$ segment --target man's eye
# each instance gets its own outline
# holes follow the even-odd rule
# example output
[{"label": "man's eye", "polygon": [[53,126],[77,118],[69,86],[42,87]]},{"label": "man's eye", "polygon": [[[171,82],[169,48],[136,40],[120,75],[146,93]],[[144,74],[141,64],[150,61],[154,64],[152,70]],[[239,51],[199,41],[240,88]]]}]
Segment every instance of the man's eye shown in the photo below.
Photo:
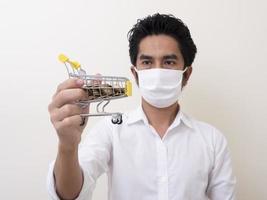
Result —
[{"label": "man's eye", "polygon": [[141,64],[145,65],[149,65],[153,62],[146,60],[145,60],[141,62],[143,63]]},{"label": "man's eye", "polygon": [[174,61],[169,60],[164,62],[166,63],[164,64],[169,65],[175,65],[177,63]]}]

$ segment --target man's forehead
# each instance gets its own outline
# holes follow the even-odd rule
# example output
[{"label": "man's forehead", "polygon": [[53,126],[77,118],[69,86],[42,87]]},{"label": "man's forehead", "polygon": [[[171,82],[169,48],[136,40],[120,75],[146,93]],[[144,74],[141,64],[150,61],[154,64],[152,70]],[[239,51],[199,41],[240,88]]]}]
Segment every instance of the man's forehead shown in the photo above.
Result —
[{"label": "man's forehead", "polygon": [[178,58],[181,54],[180,49],[178,43],[173,37],[165,35],[151,35],[153,36],[148,36],[141,40],[138,51],[138,57],[140,57],[142,55],[154,57],[160,57],[172,55],[176,55]]}]

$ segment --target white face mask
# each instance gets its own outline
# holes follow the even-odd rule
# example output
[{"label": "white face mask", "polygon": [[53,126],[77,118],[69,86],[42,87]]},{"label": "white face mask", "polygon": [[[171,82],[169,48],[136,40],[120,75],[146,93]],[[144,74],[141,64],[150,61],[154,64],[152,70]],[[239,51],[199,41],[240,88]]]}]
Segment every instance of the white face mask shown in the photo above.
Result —
[{"label": "white face mask", "polygon": [[178,101],[180,95],[182,90],[182,83],[183,73],[187,70],[177,70],[169,69],[155,68],[143,70],[137,70],[134,68],[138,75],[139,87],[142,97],[150,104],[155,107],[160,108],[164,108],[170,106]]}]

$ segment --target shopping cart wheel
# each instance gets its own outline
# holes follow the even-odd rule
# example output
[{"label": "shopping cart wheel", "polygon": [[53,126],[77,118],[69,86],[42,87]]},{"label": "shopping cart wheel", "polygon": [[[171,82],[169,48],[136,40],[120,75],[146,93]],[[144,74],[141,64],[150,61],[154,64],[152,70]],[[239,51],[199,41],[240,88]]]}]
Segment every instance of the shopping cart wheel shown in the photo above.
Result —
[{"label": "shopping cart wheel", "polygon": [[117,124],[118,123],[118,119],[113,117],[112,118],[111,120],[113,124]]},{"label": "shopping cart wheel", "polygon": [[113,124],[121,124],[122,122],[122,115],[120,114],[115,114],[117,115],[113,115],[111,120]]},{"label": "shopping cart wheel", "polygon": [[120,115],[118,116],[118,120],[117,124],[122,124],[123,120],[122,119],[122,115]]}]

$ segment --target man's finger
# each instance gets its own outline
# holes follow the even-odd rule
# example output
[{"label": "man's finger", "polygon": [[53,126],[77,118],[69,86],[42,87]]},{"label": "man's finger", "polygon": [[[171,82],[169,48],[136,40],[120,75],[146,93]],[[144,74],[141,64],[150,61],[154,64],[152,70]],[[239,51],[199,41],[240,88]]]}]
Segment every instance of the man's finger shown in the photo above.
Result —
[{"label": "man's finger", "polygon": [[67,129],[75,127],[80,127],[80,125],[83,121],[82,117],[79,115],[75,115],[68,117],[57,123],[56,122],[57,129]]},{"label": "man's finger", "polygon": [[59,109],[57,109],[57,111],[55,115],[54,114],[55,121],[61,121],[66,118],[71,116],[78,115],[82,114],[83,110],[80,106],[73,104],[66,104]]},{"label": "man's finger", "polygon": [[77,88],[81,88],[83,86],[84,82],[84,80],[75,78],[70,78],[66,80],[65,81],[58,85],[57,90],[55,95],[61,91],[63,90]]},{"label": "man's finger", "polygon": [[53,106],[57,108],[59,108],[63,106],[64,104],[73,103],[80,100],[86,100],[88,99],[88,95],[86,91],[82,89],[67,89],[60,91],[55,97],[53,101]]}]

